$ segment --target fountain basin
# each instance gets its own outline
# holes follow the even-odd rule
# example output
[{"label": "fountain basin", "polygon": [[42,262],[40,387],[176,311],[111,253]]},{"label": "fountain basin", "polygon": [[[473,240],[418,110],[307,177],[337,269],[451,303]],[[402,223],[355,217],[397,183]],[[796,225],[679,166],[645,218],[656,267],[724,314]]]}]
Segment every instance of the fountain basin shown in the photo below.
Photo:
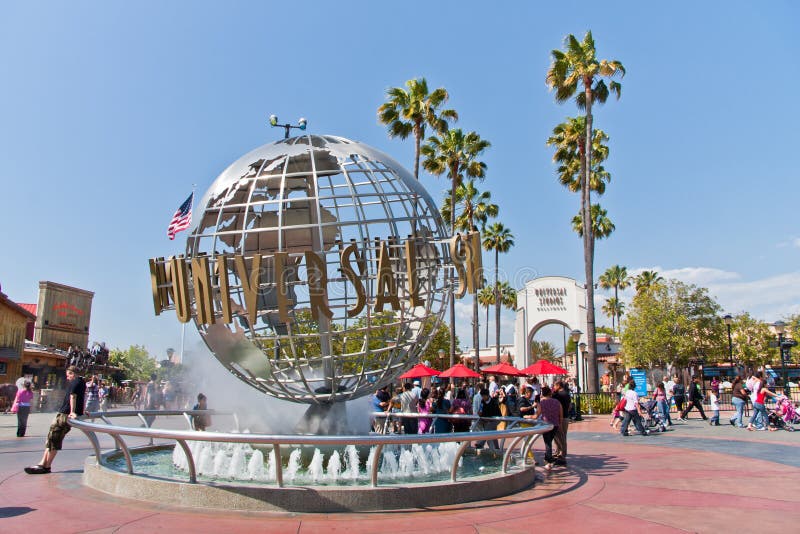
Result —
[{"label": "fountain basin", "polygon": [[[137,472],[135,476],[102,465],[122,455],[119,451],[104,453],[100,464],[91,456],[85,461],[83,481],[88,487],[116,496],[162,505],[244,511],[279,511],[321,513],[404,509],[447,505],[496,498],[515,493],[530,487],[534,484],[535,473],[533,468],[523,468],[503,475],[495,474],[476,476],[452,482],[448,480],[437,482],[406,482],[401,485],[367,486],[286,486],[238,481],[212,481],[195,484]],[[162,450],[172,450],[172,444],[130,450],[133,455]]]}]

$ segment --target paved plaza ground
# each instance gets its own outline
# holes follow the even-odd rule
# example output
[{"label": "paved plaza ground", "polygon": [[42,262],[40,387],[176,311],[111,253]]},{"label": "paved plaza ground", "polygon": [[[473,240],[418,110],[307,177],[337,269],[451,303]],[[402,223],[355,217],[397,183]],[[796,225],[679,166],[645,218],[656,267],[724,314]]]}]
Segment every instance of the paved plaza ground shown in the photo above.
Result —
[{"label": "paved plaza ground", "polygon": [[[340,514],[248,513],[172,508],[116,498],[84,487],[81,482],[83,460],[93,452],[85,435],[74,429],[69,435],[50,475],[27,476],[21,468],[39,462],[51,414],[32,414],[27,438],[15,438],[16,418],[12,415],[0,415],[0,532],[27,532],[33,529],[62,533],[89,532],[315,532],[375,533],[380,532],[498,532],[539,532],[558,528],[560,532],[746,532],[779,529],[785,532],[800,531],[800,432],[750,432],[730,426],[723,411],[724,426],[712,427],[697,419],[675,425],[674,430],[661,435],[622,437],[610,430],[607,416],[588,417],[570,428],[569,466],[548,472],[538,467],[536,486],[508,497],[449,507],[384,512]],[[102,440],[103,448],[111,448],[110,441]],[[541,458],[541,444],[537,447],[537,458]]]}]

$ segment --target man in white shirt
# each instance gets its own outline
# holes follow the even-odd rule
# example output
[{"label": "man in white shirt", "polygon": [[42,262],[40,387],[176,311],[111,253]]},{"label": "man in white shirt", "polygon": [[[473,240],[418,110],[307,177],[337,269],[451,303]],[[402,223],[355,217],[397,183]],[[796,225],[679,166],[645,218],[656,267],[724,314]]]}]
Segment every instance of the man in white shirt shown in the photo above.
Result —
[{"label": "man in white shirt", "polygon": [[[401,412],[406,413],[418,413],[418,397],[414,395],[411,384],[406,382],[404,385],[404,391],[400,396],[401,408]],[[403,418],[403,428],[405,434],[417,434],[418,428],[418,420],[415,418]]]}]

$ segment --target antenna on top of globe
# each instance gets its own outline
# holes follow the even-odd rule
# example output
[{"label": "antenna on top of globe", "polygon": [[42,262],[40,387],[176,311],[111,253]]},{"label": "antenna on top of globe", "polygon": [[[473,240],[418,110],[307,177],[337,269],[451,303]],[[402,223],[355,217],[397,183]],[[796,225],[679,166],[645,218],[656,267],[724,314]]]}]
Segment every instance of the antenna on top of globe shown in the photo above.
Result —
[{"label": "antenna on top of globe", "polygon": [[269,124],[273,127],[283,127],[285,130],[285,139],[289,138],[290,129],[295,128],[302,130],[305,130],[307,125],[307,119],[302,117],[298,121],[298,125],[293,125],[289,123],[279,124],[277,115],[272,114],[269,118]]}]

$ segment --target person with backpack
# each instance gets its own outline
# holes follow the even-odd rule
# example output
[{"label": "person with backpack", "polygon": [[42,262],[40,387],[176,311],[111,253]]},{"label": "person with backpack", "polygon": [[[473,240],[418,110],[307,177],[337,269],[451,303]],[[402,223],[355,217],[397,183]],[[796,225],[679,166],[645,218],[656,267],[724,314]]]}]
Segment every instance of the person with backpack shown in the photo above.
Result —
[{"label": "person with backpack", "polygon": [[703,408],[702,403],[704,396],[703,396],[698,383],[699,377],[695,376],[689,386],[688,398],[689,402],[681,413],[680,419],[683,421],[688,421],[687,415],[693,407],[699,411],[701,416],[704,421],[708,420]]}]

